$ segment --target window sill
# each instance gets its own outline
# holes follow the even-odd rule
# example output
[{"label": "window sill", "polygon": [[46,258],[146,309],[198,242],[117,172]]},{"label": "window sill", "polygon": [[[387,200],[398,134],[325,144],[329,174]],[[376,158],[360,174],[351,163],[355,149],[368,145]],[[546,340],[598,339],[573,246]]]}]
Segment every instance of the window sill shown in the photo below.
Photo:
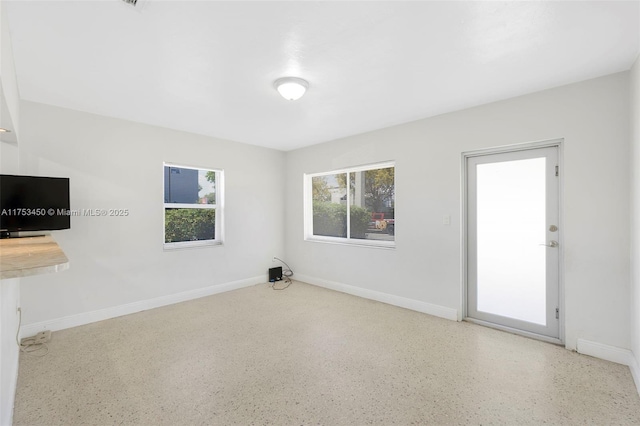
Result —
[{"label": "window sill", "polygon": [[396,241],[381,241],[369,240],[347,239],[343,238],[325,237],[311,236],[305,238],[305,242],[320,243],[349,246],[366,247],[366,248],[383,249],[392,250],[396,248]]},{"label": "window sill", "polygon": [[219,240],[207,240],[203,241],[188,241],[167,243],[163,243],[163,251],[169,251],[185,249],[200,248],[216,246],[222,246],[223,242]]}]

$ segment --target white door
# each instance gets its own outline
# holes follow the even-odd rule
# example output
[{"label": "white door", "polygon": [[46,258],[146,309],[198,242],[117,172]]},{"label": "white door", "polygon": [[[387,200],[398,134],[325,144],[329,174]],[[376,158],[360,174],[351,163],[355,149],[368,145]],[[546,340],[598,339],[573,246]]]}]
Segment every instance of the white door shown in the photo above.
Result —
[{"label": "white door", "polygon": [[553,147],[540,148],[468,157],[467,162],[467,317],[504,327],[553,338],[559,338],[559,261],[558,196],[558,147]]}]

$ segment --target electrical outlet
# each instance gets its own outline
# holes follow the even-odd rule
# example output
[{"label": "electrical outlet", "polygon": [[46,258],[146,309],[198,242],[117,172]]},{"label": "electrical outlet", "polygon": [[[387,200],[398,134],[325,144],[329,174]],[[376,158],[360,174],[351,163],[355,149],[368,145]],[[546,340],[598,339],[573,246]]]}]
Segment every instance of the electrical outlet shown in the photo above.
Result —
[{"label": "electrical outlet", "polygon": [[33,343],[37,344],[48,343],[51,339],[51,332],[50,330],[47,330],[40,332],[34,336],[35,342]]},{"label": "electrical outlet", "polygon": [[276,262],[276,256],[273,256],[272,261],[272,262]]}]

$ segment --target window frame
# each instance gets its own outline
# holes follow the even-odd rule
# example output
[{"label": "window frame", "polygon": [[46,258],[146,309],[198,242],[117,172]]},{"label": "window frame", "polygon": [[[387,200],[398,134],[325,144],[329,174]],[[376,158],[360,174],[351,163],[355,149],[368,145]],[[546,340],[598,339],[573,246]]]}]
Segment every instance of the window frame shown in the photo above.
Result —
[{"label": "window frame", "polygon": [[[322,176],[353,173],[388,168],[394,168],[394,187],[395,185],[395,161],[387,161],[385,162],[357,166],[316,173],[304,173],[303,178],[304,230],[304,241],[354,246],[359,246],[388,249],[395,249],[396,246],[395,233],[393,241],[372,240],[351,238],[350,231],[350,219],[351,197],[347,195],[347,237],[338,237],[313,235],[313,207],[312,178]],[[347,183],[347,194],[349,194],[349,184]],[[394,209],[396,197],[394,188]],[[349,178],[347,175],[347,182],[349,182]]]},{"label": "window frame", "polygon": [[[173,167],[185,169],[211,171],[215,173],[215,204],[179,203],[171,203],[163,202],[163,207],[162,212],[163,220],[162,241],[164,250],[171,250],[202,247],[220,246],[224,244],[224,169],[179,164],[167,162],[163,162],[162,176],[163,200],[164,196],[165,183],[164,174],[165,167]],[[167,208],[212,209],[215,211],[215,238],[210,240],[166,242],[166,210]]]}]

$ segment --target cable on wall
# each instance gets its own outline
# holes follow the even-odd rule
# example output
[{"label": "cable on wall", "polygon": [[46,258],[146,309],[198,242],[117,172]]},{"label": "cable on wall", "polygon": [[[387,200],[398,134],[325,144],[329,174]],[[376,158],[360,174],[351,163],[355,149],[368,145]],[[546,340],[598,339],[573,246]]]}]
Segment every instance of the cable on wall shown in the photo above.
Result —
[{"label": "cable on wall", "polygon": [[284,290],[290,286],[292,282],[291,278],[294,274],[293,270],[290,268],[288,264],[281,259],[276,257],[273,259],[277,260],[283,264],[286,268],[287,269],[283,269],[282,273],[283,277],[283,280],[286,285],[283,287],[276,287],[276,282],[272,283],[271,287],[272,287],[273,290]]},{"label": "cable on wall", "polygon": [[[17,328],[16,337],[16,342],[21,352],[33,356],[41,357],[46,356],[49,352],[49,347],[47,343],[36,343],[35,337],[25,338],[20,342],[19,338],[19,334],[21,326],[21,308],[18,308],[19,319],[19,323]],[[36,353],[39,351],[44,349],[47,350],[43,353]]]}]

